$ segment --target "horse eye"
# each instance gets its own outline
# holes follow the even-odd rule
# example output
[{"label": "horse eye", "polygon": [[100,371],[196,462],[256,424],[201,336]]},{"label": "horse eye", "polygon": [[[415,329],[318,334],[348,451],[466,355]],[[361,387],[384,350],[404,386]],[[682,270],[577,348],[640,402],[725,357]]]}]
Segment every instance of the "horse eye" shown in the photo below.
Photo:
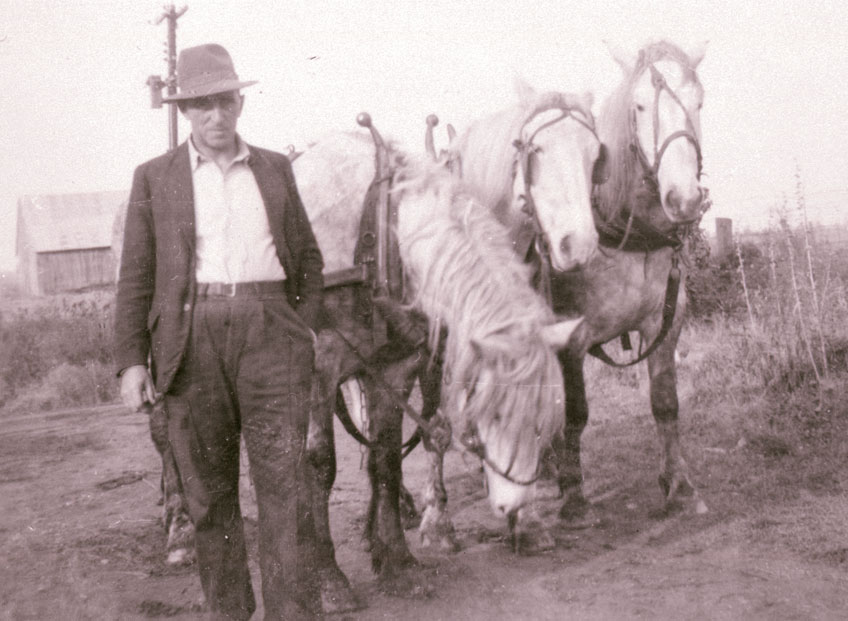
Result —
[{"label": "horse eye", "polygon": [[637,103],[636,108],[639,112],[643,112],[644,110],[644,106],[640,105],[642,104],[638,104]]}]

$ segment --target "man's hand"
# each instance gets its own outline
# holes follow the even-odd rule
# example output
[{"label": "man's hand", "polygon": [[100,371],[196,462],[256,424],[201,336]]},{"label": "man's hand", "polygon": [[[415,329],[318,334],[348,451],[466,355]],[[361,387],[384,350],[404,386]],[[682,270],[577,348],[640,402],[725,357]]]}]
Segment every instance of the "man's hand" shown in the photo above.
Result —
[{"label": "man's hand", "polygon": [[161,397],[155,391],[155,387],[149,371],[145,365],[134,365],[125,369],[121,375],[121,397],[124,404],[134,412],[138,412],[152,407]]}]

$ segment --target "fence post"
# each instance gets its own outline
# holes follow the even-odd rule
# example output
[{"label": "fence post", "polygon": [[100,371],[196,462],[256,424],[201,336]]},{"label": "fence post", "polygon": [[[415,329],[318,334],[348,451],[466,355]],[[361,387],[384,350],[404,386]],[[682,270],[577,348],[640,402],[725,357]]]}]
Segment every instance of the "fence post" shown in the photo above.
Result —
[{"label": "fence post", "polygon": [[732,219],[728,218],[718,217],[715,219],[716,233],[716,246],[715,257],[718,262],[726,260],[733,253],[733,242]]}]

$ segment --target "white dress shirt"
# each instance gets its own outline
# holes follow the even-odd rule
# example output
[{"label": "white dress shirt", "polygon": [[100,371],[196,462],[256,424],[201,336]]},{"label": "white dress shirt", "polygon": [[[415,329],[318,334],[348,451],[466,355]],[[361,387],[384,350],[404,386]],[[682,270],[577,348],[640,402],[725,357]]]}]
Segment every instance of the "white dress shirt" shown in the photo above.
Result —
[{"label": "white dress shirt", "polygon": [[198,153],[190,137],[188,141],[193,183],[196,232],[196,282],[215,282],[230,283],[254,281],[283,280],[287,277],[276,252],[276,247],[271,233],[263,200],[248,161],[250,154],[246,143],[237,135],[238,151],[235,157],[223,170],[213,161]]}]

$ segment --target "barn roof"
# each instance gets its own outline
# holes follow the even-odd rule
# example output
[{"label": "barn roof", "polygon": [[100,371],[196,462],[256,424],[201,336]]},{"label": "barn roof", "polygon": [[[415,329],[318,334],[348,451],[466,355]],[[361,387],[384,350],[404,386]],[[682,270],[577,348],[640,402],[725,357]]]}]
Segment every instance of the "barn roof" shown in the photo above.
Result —
[{"label": "barn roof", "polygon": [[115,215],[119,207],[128,198],[128,192],[117,191],[105,192],[21,196],[18,201],[17,251],[20,256],[25,244],[33,252],[49,252],[110,247],[112,242],[112,228]]}]

